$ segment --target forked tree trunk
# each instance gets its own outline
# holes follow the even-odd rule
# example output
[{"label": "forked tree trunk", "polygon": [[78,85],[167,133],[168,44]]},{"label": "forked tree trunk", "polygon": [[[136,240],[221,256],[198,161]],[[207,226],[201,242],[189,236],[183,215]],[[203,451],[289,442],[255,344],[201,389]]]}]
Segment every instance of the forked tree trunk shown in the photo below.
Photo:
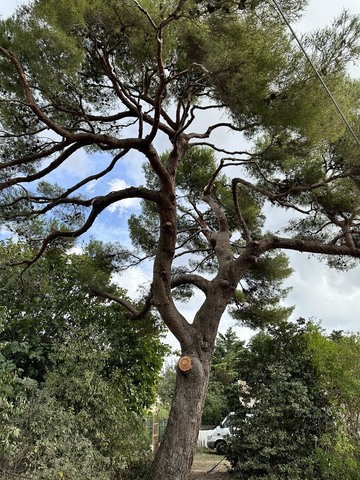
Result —
[{"label": "forked tree trunk", "polygon": [[202,353],[201,355],[190,355],[192,367],[188,372],[181,372],[178,368],[176,386],[176,391],[170,413],[166,430],[153,462],[149,480],[188,480],[190,473],[197,442],[198,435],[208,382],[209,376],[211,357],[211,352]]}]

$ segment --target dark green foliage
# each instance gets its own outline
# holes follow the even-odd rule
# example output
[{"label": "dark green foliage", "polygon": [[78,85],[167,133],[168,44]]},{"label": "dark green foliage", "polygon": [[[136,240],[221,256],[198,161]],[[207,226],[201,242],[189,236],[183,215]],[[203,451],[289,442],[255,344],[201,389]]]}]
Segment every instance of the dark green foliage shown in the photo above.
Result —
[{"label": "dark green foliage", "polygon": [[289,290],[282,287],[282,283],[292,272],[287,258],[283,253],[264,255],[248,273],[242,281],[242,290],[238,290],[235,294],[235,298],[230,311],[235,319],[252,328],[261,328],[267,325],[273,325],[284,322],[288,318],[294,307],[285,307],[280,304],[281,299],[285,298]]},{"label": "dark green foliage", "polygon": [[244,342],[240,341],[233,330],[230,328],[223,334],[219,333],[216,343],[213,357],[210,377],[208,390],[205,402],[202,420],[202,425],[217,425],[232,410],[231,399],[231,393],[233,390],[235,381],[238,377],[238,363],[244,349]]},{"label": "dark green foliage", "polygon": [[[1,435],[0,468],[14,474],[27,474],[31,479],[68,478],[115,479],[126,466],[142,457],[148,449],[144,415],[155,399],[156,387],[165,347],[160,343],[158,326],[155,320],[149,317],[143,322],[133,323],[126,316],[120,305],[107,303],[92,294],[95,288],[105,288],[114,292],[116,288],[110,281],[112,264],[108,249],[97,242],[86,247],[83,253],[66,253],[61,249],[51,248],[32,268],[22,272],[18,269],[1,269],[2,299],[0,341],[0,395],[3,400],[0,408],[3,430]],[[27,253],[32,249],[25,244],[8,242],[1,245],[1,259],[5,261]]]},{"label": "dark green foliage", "polygon": [[[66,345],[66,362],[59,364],[59,368],[50,372],[41,386],[31,379],[19,377],[15,372],[2,372],[0,386],[2,402],[0,408],[1,426],[0,470],[14,476],[21,475],[34,480],[54,478],[65,478],[73,480],[84,478],[103,480],[115,480],[123,469],[133,461],[143,457],[148,451],[148,440],[145,429],[144,418],[127,408],[122,391],[115,379],[104,379],[101,371],[106,359],[99,356],[84,338],[75,345]],[[58,361],[64,360],[59,354]]]},{"label": "dark green foliage", "polygon": [[150,454],[135,462],[134,462],[125,469],[120,475],[119,480],[146,480],[151,470],[151,461],[152,459]]},{"label": "dark green foliage", "polygon": [[[244,350],[238,363],[239,378],[247,383],[237,389],[233,405],[235,412],[233,430],[228,452],[228,457],[234,469],[236,477],[245,480],[271,479],[276,480],[313,480],[321,478],[320,462],[317,456],[317,449],[324,434],[331,434],[333,427],[332,412],[329,400],[319,380],[319,373],[316,369],[307,348],[306,325],[283,323],[276,327],[270,328],[267,333],[260,333],[253,338],[248,349]],[[244,400],[239,404],[239,395]]]},{"label": "dark green foliage", "polygon": [[[209,148],[204,148],[194,147],[186,153],[179,167],[177,178],[177,185],[180,191],[185,195],[185,194],[193,201],[197,203],[202,200],[204,189],[214,172],[217,164],[214,152]],[[226,177],[222,176],[218,179],[219,183],[224,182]]]},{"label": "dark green foliage", "polygon": [[343,331],[334,331],[328,337],[320,327],[301,319],[295,324],[281,322],[254,336],[246,348],[231,330],[219,336],[215,351],[208,393],[203,418],[213,419],[216,424],[231,411],[235,411],[232,421],[232,435],[227,455],[233,466],[236,478],[247,480],[271,479],[276,480],[334,480],[340,478],[355,480],[359,477],[360,461],[358,453],[359,444],[359,374],[358,370],[359,354],[358,334],[345,335]]},{"label": "dark green foliage", "polygon": [[359,368],[360,352],[359,333],[345,334],[340,331],[334,331],[329,337],[325,336],[321,328],[314,326],[308,336],[309,348],[315,365],[320,374],[320,384],[326,391],[331,404],[335,420],[335,430],[333,435],[324,436],[319,446],[319,457],[324,479],[331,480],[342,478],[353,480],[359,479],[360,465],[360,457],[359,453],[360,441],[360,426],[359,422],[360,414]]},{"label": "dark green foliage", "polygon": [[[100,352],[103,344],[107,346],[108,357],[103,375],[110,376],[117,372],[127,372],[126,375],[121,374],[119,380],[125,390],[123,395],[137,411],[150,406],[154,398],[154,383],[162,363],[162,353],[165,351],[158,338],[158,330],[154,320],[136,324],[130,321],[119,305],[115,304],[108,305],[92,294],[95,289],[104,288],[114,292],[115,286],[109,283],[112,266],[110,252],[98,243],[92,243],[87,248],[90,254],[67,254],[54,248],[33,267],[18,277],[16,269],[1,271],[5,320],[0,338],[7,344],[3,348],[3,355],[21,370],[24,377],[30,377],[42,383],[46,370],[52,370],[56,363],[51,360],[52,349],[57,350],[66,337],[70,342],[76,338],[77,332],[89,328],[94,328],[92,336],[96,349]],[[2,245],[3,260],[26,254],[28,248],[24,245]],[[136,393],[136,399],[131,392]]]},{"label": "dark green foliage", "polygon": [[161,407],[165,407],[165,409],[169,409],[172,401],[175,390],[176,376],[176,365],[167,365],[164,371],[163,371],[158,385],[157,394],[159,398]]},{"label": "dark green foliage", "polygon": [[136,250],[143,251],[148,255],[153,255],[155,254],[159,233],[159,221],[157,213],[152,204],[147,204],[143,201],[143,213],[139,215],[131,215],[128,222],[130,237]]},{"label": "dark green foliage", "polygon": [[[39,389],[35,382],[22,380],[14,375],[2,378],[0,387],[3,400],[0,408],[1,420],[1,430],[0,467],[3,478],[9,478],[23,476],[28,479],[35,480],[54,478],[92,478],[98,480],[110,480],[108,460],[92,443],[85,432],[85,426],[73,411],[65,408],[47,389]],[[14,398],[9,397],[12,388]],[[4,386],[7,390],[4,397]]]}]

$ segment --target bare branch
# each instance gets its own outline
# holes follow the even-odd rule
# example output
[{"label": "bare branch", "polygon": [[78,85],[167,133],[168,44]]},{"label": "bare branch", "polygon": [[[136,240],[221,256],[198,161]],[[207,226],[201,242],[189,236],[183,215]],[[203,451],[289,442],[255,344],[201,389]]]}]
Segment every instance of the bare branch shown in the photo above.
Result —
[{"label": "bare branch", "polygon": [[0,184],[0,191],[10,186],[15,185],[21,183],[28,183],[39,179],[44,177],[53,171],[57,168],[63,163],[75,152],[84,146],[84,144],[75,143],[57,157],[57,159],[50,163],[45,169],[39,170],[34,174],[21,177],[14,177],[10,179],[6,180]]},{"label": "bare branch", "polygon": [[235,151],[230,151],[216,146],[216,145],[209,142],[192,142],[190,145],[191,147],[196,146],[208,147],[212,149],[217,152],[222,153],[226,155],[232,156],[241,155],[251,155],[249,152],[241,150]]},{"label": "bare branch", "polygon": [[40,152],[32,155],[16,158],[10,161],[0,163],[0,170],[2,169],[9,168],[25,164],[30,163],[47,158],[56,153],[62,150],[71,144],[71,142],[67,140],[60,142],[48,149],[43,150]]},{"label": "bare branch", "polygon": [[155,23],[151,17],[151,16],[147,10],[143,7],[141,6],[137,0],[133,0],[133,1],[137,7],[146,17],[149,21],[149,22],[154,29],[155,31],[157,28],[157,27]]},{"label": "bare branch", "polygon": [[239,200],[237,192],[237,183],[236,179],[233,179],[232,184],[232,192],[233,200],[235,211],[238,221],[243,233],[243,237],[247,244],[251,241],[251,234],[249,229],[241,212],[241,210],[239,204]]},{"label": "bare branch", "polygon": [[201,139],[202,138],[208,138],[214,130],[218,129],[219,128],[227,128],[233,131],[238,132],[242,132],[255,127],[259,125],[256,123],[248,124],[242,127],[238,127],[231,123],[223,122],[219,122],[219,123],[209,126],[207,130],[203,133],[194,133],[188,134],[189,139],[197,138]]},{"label": "bare branch", "polygon": [[351,256],[356,258],[360,258],[360,248],[350,246],[345,244],[343,245],[335,245],[332,243],[322,243],[314,241],[292,238],[284,238],[276,236],[272,236],[259,242],[259,250],[264,251],[274,249],[281,249],[318,254],[330,255]]},{"label": "bare branch", "polygon": [[143,306],[140,310],[136,308],[128,301],[114,294],[97,289],[94,289],[92,292],[93,295],[113,301],[124,307],[129,313],[129,318],[132,320],[140,320],[144,318],[149,312],[151,308],[151,303],[152,293],[149,294],[145,299]]}]

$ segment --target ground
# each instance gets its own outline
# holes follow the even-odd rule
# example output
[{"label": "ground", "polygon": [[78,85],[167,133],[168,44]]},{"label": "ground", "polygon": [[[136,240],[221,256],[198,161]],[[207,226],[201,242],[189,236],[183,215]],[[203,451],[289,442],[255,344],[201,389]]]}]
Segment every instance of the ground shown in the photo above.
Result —
[{"label": "ground", "polygon": [[195,456],[191,475],[190,480],[229,480],[233,478],[229,472],[229,463],[223,459],[224,457],[217,455],[212,452],[198,452]]}]

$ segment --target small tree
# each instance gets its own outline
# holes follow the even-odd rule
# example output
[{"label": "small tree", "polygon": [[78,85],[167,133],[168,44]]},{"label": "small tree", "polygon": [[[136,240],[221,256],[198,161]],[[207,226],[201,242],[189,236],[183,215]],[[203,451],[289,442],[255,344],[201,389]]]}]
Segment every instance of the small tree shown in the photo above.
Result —
[{"label": "small tree", "polygon": [[246,388],[238,390],[234,402],[233,432],[227,453],[237,478],[253,480],[268,479],[317,480],[323,478],[319,452],[322,440],[326,435],[333,439],[334,427],[331,403],[321,382],[319,372],[308,349],[307,327],[288,323],[272,328],[253,337],[248,348],[243,353],[238,363],[238,377],[246,381]]},{"label": "small tree", "polygon": [[161,378],[158,385],[157,393],[160,400],[161,404],[165,409],[169,411],[171,406],[172,400],[174,395],[176,378],[176,365],[167,365],[162,373]]},{"label": "small tree", "polygon": [[[270,2],[209,1],[89,0],[70,5],[66,0],[37,0],[0,24],[1,138],[1,215],[6,226],[38,246],[38,254],[23,260],[26,267],[34,263],[54,241],[79,237],[89,231],[98,217],[117,202],[138,197],[143,203],[143,215],[130,221],[130,235],[136,249],[116,248],[112,257],[124,270],[144,259],[152,261],[152,283],[141,304],[132,305],[120,295],[97,292],[127,307],[134,318],[140,318],[153,306],[178,340],[189,370],[177,372],[176,391],[165,436],[153,464],[151,478],[181,480],[188,478],[197,437],[218,326],[226,307],[233,302],[240,310],[252,301],[260,305],[257,285],[268,287],[262,274],[280,249],[328,255],[341,268],[346,257],[359,258],[359,170],[358,147],[329,101],[311,67],[295,47]],[[331,27],[304,40],[313,60],[356,131],[360,85],[346,77],[346,63],[357,56],[358,21],[345,13]],[[146,185],[141,182],[109,192],[104,181],[109,174],[122,171],[124,163],[132,167],[140,156],[153,174]],[[97,160],[93,172],[65,186],[49,184],[52,174],[85,152]],[[284,209],[294,214],[282,234],[263,231],[264,215],[271,204],[276,215]],[[193,319],[186,319],[174,300],[189,293],[196,288],[204,298]],[[283,9],[290,20],[299,17],[304,1],[283,1]],[[89,198],[85,196],[87,186],[96,179],[99,191]],[[256,148],[241,147],[244,137],[256,141]],[[228,131],[234,138],[235,148],[220,140],[229,138]]]},{"label": "small tree", "polygon": [[332,435],[324,436],[320,445],[319,455],[324,478],[329,479],[346,478],[350,480],[359,478],[360,466],[359,448],[360,444],[360,410],[359,393],[360,380],[359,367],[360,353],[359,334],[345,334],[341,332],[334,332],[328,337],[319,327],[314,327],[309,335],[309,351],[312,356],[315,367],[319,373],[321,386],[326,392],[331,403],[336,427]]},{"label": "small tree", "polygon": [[202,423],[206,425],[218,424],[231,410],[229,398],[234,383],[238,376],[237,368],[238,368],[239,359],[244,348],[244,342],[240,341],[233,330],[230,328],[223,334],[219,333],[217,339],[212,361],[209,385],[203,411]]}]

